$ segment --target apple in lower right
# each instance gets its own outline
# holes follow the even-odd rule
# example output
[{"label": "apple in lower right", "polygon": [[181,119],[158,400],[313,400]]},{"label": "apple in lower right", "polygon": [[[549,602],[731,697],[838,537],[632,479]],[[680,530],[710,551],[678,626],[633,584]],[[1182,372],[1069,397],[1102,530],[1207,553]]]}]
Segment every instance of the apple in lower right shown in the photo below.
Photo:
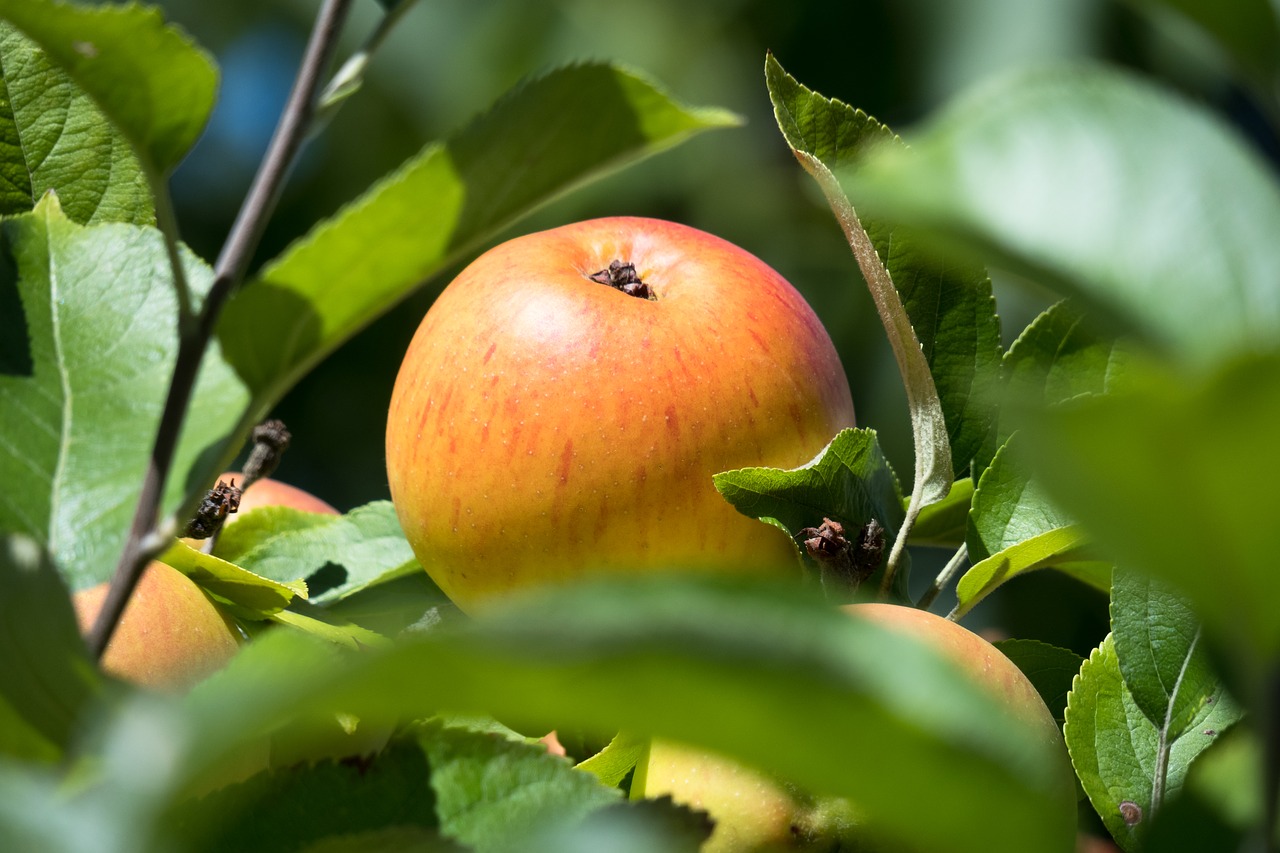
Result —
[{"label": "apple in lower right", "polygon": [[[676,802],[707,812],[717,824],[702,853],[729,853],[733,851],[853,851],[874,849],[860,835],[857,807],[849,801],[830,797],[815,797],[737,762],[672,742],[656,740],[652,744],[645,775],[645,797],[671,796]],[[1057,746],[1064,758],[1060,816],[1064,829],[1075,826],[1076,802],[1060,728],[1030,681],[1007,657],[985,640],[956,623],[921,609],[887,604],[855,604],[843,608],[848,612],[917,638],[934,648],[1002,702],[1013,714],[1041,732],[1044,740]]]}]

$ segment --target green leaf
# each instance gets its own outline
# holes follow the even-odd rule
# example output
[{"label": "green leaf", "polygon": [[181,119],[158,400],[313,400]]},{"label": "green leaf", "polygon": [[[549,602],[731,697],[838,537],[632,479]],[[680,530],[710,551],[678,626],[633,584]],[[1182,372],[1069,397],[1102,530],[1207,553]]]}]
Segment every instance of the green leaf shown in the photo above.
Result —
[{"label": "green leaf", "polygon": [[1114,645],[1126,686],[1149,721],[1167,731],[1167,737],[1174,738],[1184,731],[1205,701],[1218,689],[1218,681],[1200,638],[1200,626],[1194,614],[1184,600],[1170,591],[1163,583],[1118,567],[1113,574],[1111,601],[1111,624]]},{"label": "green leaf", "polygon": [[386,643],[388,638],[345,619],[325,609],[294,600],[289,607],[270,614],[271,620],[317,637],[326,641],[354,649],[360,649]]},{"label": "green leaf", "polygon": [[[122,549],[156,433],[177,350],[177,304],[162,236],[155,229],[122,224],[82,227],[65,218],[55,197],[48,196],[30,213],[0,223],[0,306],[0,426],[0,531],[26,532],[50,551],[73,589],[83,588],[108,579]],[[248,395],[214,346],[205,356],[163,501],[163,511],[173,512],[215,476],[231,442]],[[188,282],[202,294],[213,278],[208,268],[188,254],[185,258]]]},{"label": "green leaf", "polygon": [[53,0],[0,0],[0,16],[25,34],[91,98],[131,144],[144,164],[160,176],[172,169],[195,143],[212,109],[217,89],[217,70],[209,57],[178,29],[165,25],[158,9],[134,4],[91,6]]},{"label": "green leaf", "polygon": [[436,628],[443,624],[463,618],[461,613],[434,583],[415,560],[388,572],[373,581],[343,594],[337,599],[325,603],[324,610],[334,618],[343,620],[388,637],[395,637],[406,631],[418,632]]},{"label": "green leaf", "polygon": [[953,483],[946,497],[923,508],[909,535],[909,544],[948,548],[955,548],[964,543],[974,488],[973,479],[965,478]]},{"label": "green leaf", "polygon": [[1079,561],[1088,539],[1083,530],[1073,523],[1050,502],[1017,456],[1018,436],[1013,436],[1000,450],[984,472],[973,497],[967,539],[968,551],[973,564],[958,583],[956,617],[962,616],[1002,584],[1026,572],[1059,564]]},{"label": "green leaf", "polygon": [[436,798],[432,785],[432,773],[422,749],[414,742],[392,743],[368,763],[329,761],[260,773],[245,781],[191,802],[179,811],[178,833],[192,849],[251,851],[274,851],[294,849],[330,836],[399,827],[437,828]]},{"label": "green leaf", "polygon": [[[240,564],[249,553],[260,547],[266,547],[274,538],[313,528],[329,526],[337,522],[336,517],[330,514],[307,511],[285,506],[265,506],[256,508],[244,514],[237,513],[234,517],[234,523],[224,525],[214,548],[215,555],[229,562]],[[299,573],[292,576],[301,577],[306,573]]]},{"label": "green leaf", "polygon": [[1280,231],[1280,191],[1272,169],[1256,151],[1204,110],[1116,70],[1073,66],[1020,72],[1001,79],[957,103],[914,139],[910,150],[884,145],[841,184],[871,212],[918,226],[988,254],[1044,283],[1053,284],[1102,311],[1102,316],[1192,363],[1204,364],[1231,352],[1269,346],[1280,333],[1280,292],[1271,284],[1280,278],[1280,246],[1271,237]]},{"label": "green leaf", "polygon": [[56,191],[69,218],[81,223],[116,221],[144,225],[154,223],[154,210],[146,180],[128,144],[87,95],[34,44],[6,23],[0,20],[0,216],[29,212],[46,191]]},{"label": "green leaf", "polygon": [[712,479],[720,494],[741,513],[781,527],[796,537],[801,529],[820,525],[825,517],[840,522],[848,532],[857,531],[874,518],[884,527],[886,542],[892,542],[903,522],[902,498],[895,476],[880,448],[874,430],[847,429],[841,431],[813,461],[797,469],[747,468],[716,474]]},{"label": "green leaf", "polygon": [[[1101,333],[1088,324],[1083,314],[1067,301],[1060,301],[1041,313],[1022,333],[1006,353],[1003,360],[1005,390],[1003,395],[1009,404],[1029,407],[1054,405],[1080,395],[1109,393],[1123,388],[1131,353],[1118,341]],[[1014,429],[1007,418],[1000,418],[991,452],[1003,446]],[[981,462],[982,470],[991,463],[989,457]]]},{"label": "green leaf", "polygon": [[99,674],[82,641],[66,587],[48,557],[34,540],[18,534],[0,538],[0,720],[12,715],[29,735],[20,739],[21,729],[5,730],[0,736],[0,747],[7,755],[57,755],[71,742],[78,720],[101,686]]},{"label": "green leaf", "polygon": [[[312,599],[318,603],[373,580],[415,559],[414,555],[402,532],[392,504],[388,501],[376,501],[357,508],[340,517],[277,511],[266,515],[265,521],[271,523],[283,517],[313,515],[307,519],[293,519],[276,529],[275,535],[263,536],[264,530],[257,524],[252,532],[258,541],[249,550],[227,557],[238,565],[260,575],[282,581],[310,577],[322,570],[333,575]],[[255,511],[229,527],[227,532],[238,537],[232,544],[238,551],[249,537],[240,537],[239,526],[254,521]]]},{"label": "green leaf", "polygon": [[437,831],[422,828],[404,827],[391,828],[331,836],[301,848],[301,853],[466,853],[466,849],[448,840],[441,838]]},{"label": "green leaf", "polygon": [[1073,651],[1035,640],[1025,639],[1011,639],[996,642],[995,646],[1015,663],[1036,689],[1057,721],[1061,724],[1064,719],[1068,693],[1084,659]]},{"label": "green leaf", "polygon": [[297,597],[306,598],[308,594],[306,583],[298,579],[284,583],[260,576],[216,557],[194,549],[182,541],[177,541],[160,557],[162,561],[185,574],[212,596],[229,605],[236,615],[249,619],[261,619],[279,612]]},{"label": "green leaf", "polygon": [[[1062,812],[1061,798],[1069,783],[1059,754],[945,660],[909,639],[836,610],[794,587],[661,577],[573,585],[507,607],[456,630],[430,632],[392,646],[341,657],[339,666],[293,632],[270,632],[249,645],[221,672],[189,694],[184,713],[171,721],[181,735],[164,766],[179,771],[160,791],[179,791],[264,733],[284,726],[304,708],[311,714],[343,710],[360,718],[423,717],[441,710],[494,714],[519,728],[550,720],[591,731],[644,731],[701,746],[768,769],[815,793],[852,797],[887,833],[923,849],[969,851],[1071,850],[1075,815]],[[945,820],[920,821],[917,795]],[[168,737],[163,726],[152,737]]]},{"label": "green leaf", "polygon": [[[1082,666],[1068,699],[1064,732],[1071,757],[1084,790],[1112,836],[1127,852],[1138,848],[1147,825],[1165,797],[1174,796],[1181,787],[1191,762],[1239,717],[1239,711],[1221,690],[1202,706],[1182,735],[1162,743],[1156,727],[1140,710],[1124,683],[1112,640],[1109,636]],[[1161,774],[1159,756],[1162,746],[1167,748],[1166,766]]]},{"label": "green leaf", "polygon": [[516,742],[499,735],[428,725],[421,735],[421,744],[431,763],[431,783],[437,799],[437,812],[442,832],[478,851],[523,850],[528,838],[557,825],[578,822],[590,812],[618,801],[622,793],[601,783],[595,776],[574,770],[565,759],[549,755],[543,746]]},{"label": "green leaf", "polygon": [[628,733],[618,733],[602,751],[576,765],[578,769],[593,774],[605,785],[615,787],[621,784],[637,763],[646,753],[649,742],[649,738]]},{"label": "green leaf", "polygon": [[673,145],[703,130],[736,124],[738,120],[724,111],[683,108],[641,77],[609,65],[587,64],[564,68],[520,86],[443,143],[431,145],[332,218],[317,225],[229,301],[219,325],[218,336],[260,403],[273,401],[330,352],[425,281],[459,259],[491,235],[543,203],[590,179]]},{"label": "green leaf", "polygon": [[583,820],[573,825],[542,834],[531,840],[526,848],[530,853],[652,853],[657,850],[666,853],[698,853],[711,834],[713,823],[704,812],[676,805],[669,799],[655,800],[633,800],[616,803],[594,811]]},{"label": "green leaf", "polygon": [[1080,400],[1036,415],[1019,434],[1040,481],[1054,501],[1086,527],[1101,553],[1132,570],[1165,580],[1189,600],[1209,631],[1232,652],[1230,663],[1247,676],[1280,657],[1280,624],[1272,606],[1280,597],[1280,575],[1275,571],[1273,555],[1280,551],[1280,529],[1273,520],[1271,484],[1280,481],[1280,456],[1275,451],[1275,424],[1280,422],[1280,356],[1244,359],[1210,376],[1191,379],[1177,374],[1147,373],[1126,394]]},{"label": "green leaf", "polygon": [[[917,305],[928,307],[928,292],[937,293],[943,282],[929,261],[919,268],[913,268],[914,238],[907,238],[913,248],[906,253],[886,257],[893,233],[861,222],[846,194],[839,187],[832,170],[858,158],[866,149],[892,143],[896,138],[887,128],[861,112],[809,90],[785,72],[772,54],[766,58],[766,80],[778,125],[799,162],[818,183],[843,230],[869,288],[901,372],[909,403],[915,450],[915,467],[909,517],[923,506],[945,498],[954,477],[949,423],[928,357],[934,347],[925,348],[895,284],[894,274],[921,287]],[[985,354],[987,342],[973,319],[978,313],[972,304],[966,309],[961,303],[954,341],[965,345],[972,336],[976,348]],[[937,315],[923,329],[936,331]],[[967,365],[960,369],[962,385],[966,380]],[[967,276],[957,293],[973,283]],[[985,426],[974,433],[987,434]],[[967,466],[968,457],[957,457]]]}]

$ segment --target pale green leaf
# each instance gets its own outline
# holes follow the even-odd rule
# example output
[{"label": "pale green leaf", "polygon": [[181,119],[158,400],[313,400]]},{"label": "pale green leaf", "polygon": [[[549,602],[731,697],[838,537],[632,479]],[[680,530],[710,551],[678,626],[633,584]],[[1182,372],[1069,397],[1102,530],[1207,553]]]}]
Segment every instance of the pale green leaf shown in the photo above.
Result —
[{"label": "pale green leaf", "polygon": [[[24,531],[48,549],[74,589],[90,586],[109,577],[121,551],[139,493],[170,381],[177,348],[177,304],[162,236],[152,228],[120,224],[83,227],[67,220],[54,197],[45,197],[32,213],[5,220],[0,228],[4,257],[0,264],[0,408],[0,531]],[[172,512],[216,476],[248,396],[215,345],[205,356],[164,498],[163,512]],[[203,293],[213,279],[210,270],[187,253],[185,275],[197,294]]]},{"label": "pale green leaf", "polygon": [[182,541],[177,541],[160,557],[162,561],[184,573],[207,592],[232,607],[233,611],[244,618],[259,619],[275,614],[286,606],[296,597],[307,598],[307,585],[300,578],[284,583],[260,576],[219,558],[194,549]]},{"label": "pale green leaf", "polygon": [[91,98],[37,47],[7,23],[0,21],[0,216],[30,211],[47,190],[56,192],[68,217],[83,224],[116,221],[145,225],[154,222],[154,209],[145,177],[128,143],[103,115]]},{"label": "pale green leaf", "polygon": [[1149,344],[1201,365],[1232,352],[1270,346],[1280,333],[1280,242],[1280,186],[1263,156],[1219,120],[1198,107],[1118,70],[1072,66],[1019,72],[996,81],[956,103],[912,140],[911,150],[883,145],[853,174],[843,175],[843,186],[867,211],[925,228],[1079,297],[1116,325],[1130,329]]},{"label": "pale green leaf", "polygon": [[89,95],[131,144],[145,166],[162,175],[176,165],[196,141],[212,109],[218,81],[216,68],[208,55],[179,30],[164,23],[158,8],[133,4],[90,5],[52,0],[0,0],[0,15],[40,46],[49,60],[63,69],[83,92]]},{"label": "pale green leaf", "polygon": [[620,784],[646,754],[649,742],[647,737],[626,733],[618,733],[602,751],[576,765],[579,770],[594,774],[604,785],[615,786]]},{"label": "pale green leaf", "polygon": [[964,543],[975,482],[969,478],[964,478],[953,483],[946,497],[925,507],[921,512],[910,532],[908,544],[950,548],[955,548]]}]

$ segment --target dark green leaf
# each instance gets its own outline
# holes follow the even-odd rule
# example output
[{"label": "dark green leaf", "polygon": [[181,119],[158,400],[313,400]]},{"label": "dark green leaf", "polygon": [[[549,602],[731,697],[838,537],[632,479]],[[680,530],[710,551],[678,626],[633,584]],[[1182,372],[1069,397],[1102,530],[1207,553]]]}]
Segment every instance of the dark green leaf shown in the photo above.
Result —
[{"label": "dark green leaf", "polygon": [[[970,851],[1070,850],[1075,816],[1061,812],[1064,777],[1059,755],[962,674],[923,647],[785,586],[743,587],[707,579],[650,578],[566,587],[503,610],[459,631],[431,632],[392,647],[350,655],[338,670],[293,632],[271,632],[246,648],[227,668],[192,692],[179,728],[200,732],[187,743],[168,789],[184,789],[183,779],[209,771],[263,732],[285,725],[303,707],[314,713],[342,710],[363,719],[393,714],[419,718],[442,709],[493,713],[521,728],[541,719],[593,731],[644,730],[731,755],[778,773],[815,793],[851,796],[887,831],[924,849]],[[900,796],[905,788],[926,799],[947,821],[920,821],[917,800]]]},{"label": "dark green leaf", "polygon": [[399,827],[435,828],[437,800],[433,787],[433,775],[422,749],[415,743],[394,743],[368,762],[332,761],[265,772],[193,802],[182,809],[177,834],[207,850],[264,851],[294,850],[329,836]]},{"label": "dark green leaf", "polygon": [[157,8],[131,4],[93,6],[46,0],[0,0],[0,17],[8,20],[34,42],[89,95],[132,145],[145,164],[161,175],[174,167],[196,141],[214,104],[218,73],[210,58],[178,29],[165,25]]},{"label": "dark green leaf", "polygon": [[228,302],[219,326],[219,338],[260,402],[271,403],[327,354],[426,280],[472,249],[489,236],[546,201],[601,174],[671,146],[702,130],[735,124],[737,119],[724,111],[684,109],[644,79],[609,65],[589,64],[561,69],[519,87],[443,143],[429,146],[331,219],[320,223]]},{"label": "dark green leaf", "polygon": [[[1116,841],[1126,850],[1136,850],[1157,806],[1180,790],[1191,762],[1239,717],[1239,711],[1221,690],[1202,706],[1181,736],[1162,741],[1155,725],[1145,717],[1126,688],[1112,642],[1109,636],[1082,667],[1068,699],[1064,735],[1079,779],[1093,806]],[[1165,772],[1161,775],[1159,755],[1163,747],[1168,750]]]},{"label": "dark green leaf", "polygon": [[439,836],[438,831],[419,827],[394,827],[390,828],[332,836],[308,845],[301,849],[301,853],[467,853],[465,848]]},{"label": "dark green leaf", "polygon": [[[0,537],[0,720],[12,714],[20,726],[0,734],[0,747],[5,754],[20,756],[59,754],[69,744],[79,718],[100,687],[98,672],[83,643],[66,588],[51,561],[34,540],[20,535]],[[25,728],[29,738],[19,738]]]},{"label": "dark green leaf", "polygon": [[945,498],[924,508],[910,531],[909,544],[949,548],[955,548],[964,543],[974,488],[973,481],[968,477],[955,482]]},{"label": "dark green leaf", "polygon": [[1014,435],[1000,450],[984,472],[973,497],[967,539],[968,551],[973,564],[957,585],[957,616],[961,616],[1005,582],[1029,571],[1068,562],[1078,562],[1088,541],[1083,531],[1056,508],[1043,493],[1037,481],[1029,475],[1014,446],[1020,440]]},{"label": "dark green leaf", "polygon": [[1204,645],[1200,641],[1200,626],[1194,614],[1184,600],[1170,591],[1164,584],[1138,573],[1117,568],[1113,575],[1111,598],[1111,623],[1114,645],[1126,686],[1140,709],[1157,728],[1165,728],[1170,739],[1182,733],[1203,704],[1220,687]]},{"label": "dark green leaf", "polygon": [[[154,229],[123,224],[82,227],[66,219],[54,197],[45,197],[32,213],[6,220],[0,227],[0,303],[7,307],[0,315],[0,472],[0,531],[24,531],[49,549],[74,589],[106,580],[118,559],[137,499],[172,372],[177,346],[177,304],[162,236]],[[217,473],[248,395],[214,345],[205,357],[162,507],[171,513]],[[208,268],[187,254],[186,275],[194,291],[202,294],[213,278]]]},{"label": "dark green leaf", "polygon": [[1074,678],[1079,671],[1084,659],[1073,651],[1035,640],[1023,639],[1011,639],[997,642],[995,646],[1015,663],[1036,689],[1058,722],[1063,723],[1069,690]]},{"label": "dark green leaf", "polygon": [[437,811],[442,832],[478,851],[523,850],[530,836],[559,825],[575,823],[592,811],[620,800],[619,790],[602,784],[594,775],[575,771],[565,759],[549,755],[543,746],[516,742],[499,735],[428,726],[421,735],[421,744],[431,763],[431,783],[437,799]]},{"label": "dark green leaf", "polygon": [[1019,435],[1046,491],[1088,529],[1100,550],[1120,564],[1168,582],[1189,600],[1209,630],[1232,651],[1231,664],[1247,674],[1280,656],[1280,620],[1275,619],[1274,602],[1280,599],[1280,579],[1271,556],[1280,551],[1280,527],[1274,523],[1272,484],[1280,481],[1280,454],[1275,453],[1276,424],[1280,422],[1280,356],[1243,360],[1209,377],[1191,380],[1179,375],[1150,374],[1123,395],[1080,400],[1039,415]]},{"label": "dark green leaf", "polygon": [[30,211],[47,190],[56,191],[68,217],[80,223],[115,221],[144,225],[154,222],[154,210],[147,184],[138,162],[126,141],[102,114],[92,99],[38,48],[8,24],[0,20],[0,216]]},{"label": "dark green leaf", "polygon": [[[892,542],[903,521],[902,497],[894,474],[881,451],[874,430],[847,429],[840,432],[814,461],[797,469],[748,468],[716,474],[713,479],[717,489],[740,513],[779,525],[795,538],[801,529],[820,525],[825,517],[841,523],[850,537],[874,518],[885,528],[885,542]],[[881,561],[889,555],[887,547]]]},{"label": "dark green leaf", "polygon": [[1280,192],[1272,169],[1254,149],[1201,109],[1115,70],[1074,66],[1018,72],[957,103],[914,140],[911,150],[882,145],[854,174],[844,175],[844,188],[871,212],[931,230],[973,248],[982,249],[1035,278],[1081,296],[1112,321],[1137,332],[1144,340],[1201,364],[1229,352],[1270,345],[1280,333],[1280,247],[1272,236],[1280,231]]},{"label": "dark green leaf", "polygon": [[1275,6],[1265,0],[1236,0],[1230,4],[1205,3],[1194,0],[1129,0],[1136,5],[1147,8],[1158,14],[1167,9],[1185,17],[1200,27],[1236,64],[1259,88],[1261,96],[1274,100],[1277,78],[1280,73],[1280,27]]},{"label": "dark green leaf", "polygon": [[[891,143],[895,138],[888,129],[861,112],[812,92],[786,73],[771,54],[766,59],[766,80],[778,125],[799,162],[819,184],[843,230],[869,288],[899,366],[909,402],[915,449],[915,468],[909,513],[945,497],[954,478],[950,428],[926,351],[899,294],[883,243],[876,245],[875,235],[885,241],[891,234],[864,226],[830,170],[856,159],[866,149]],[[982,340],[975,327],[962,322],[957,328],[957,342],[972,337]],[[928,288],[939,285],[934,274],[924,273],[920,305],[926,305]],[[904,276],[914,282],[914,273]]]},{"label": "dark green leaf", "polygon": [[[1086,322],[1084,316],[1065,300],[1055,304],[1041,314],[1028,326],[1005,354],[1003,361],[1006,400],[1019,406],[1053,405],[1083,394],[1109,393],[1122,387],[1131,354],[1114,339],[1101,334]],[[1012,425],[1004,417],[995,432],[995,442],[990,449],[991,455],[1008,440],[1012,432]],[[987,457],[980,466],[983,470],[991,461]]]}]

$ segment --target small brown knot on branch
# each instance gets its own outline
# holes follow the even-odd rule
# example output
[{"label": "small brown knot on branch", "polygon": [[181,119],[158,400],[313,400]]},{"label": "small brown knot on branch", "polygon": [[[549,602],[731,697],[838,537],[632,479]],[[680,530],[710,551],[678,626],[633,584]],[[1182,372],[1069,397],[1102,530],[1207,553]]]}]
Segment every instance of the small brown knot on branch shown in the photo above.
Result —
[{"label": "small brown knot on branch", "polygon": [[183,534],[186,538],[197,539],[207,539],[212,536],[220,529],[228,515],[237,512],[242,494],[242,489],[236,486],[234,479],[229,482],[219,480],[215,487],[207,493]]},{"label": "small brown knot on branch", "polygon": [[587,276],[592,281],[610,286],[631,296],[650,300],[655,298],[650,287],[640,280],[633,263],[616,260],[610,262],[609,267]]},{"label": "small brown knot on branch", "polygon": [[811,527],[800,530],[799,535],[807,553],[824,569],[830,569],[855,589],[879,568],[885,545],[884,528],[874,518],[862,527],[854,541],[847,538],[842,524],[829,518],[824,518],[822,525],[816,528]]},{"label": "small brown knot on branch", "polygon": [[291,434],[283,422],[277,419],[271,419],[258,424],[252,431],[253,447],[243,469],[245,488],[258,480],[269,477],[277,467],[291,440]]}]

